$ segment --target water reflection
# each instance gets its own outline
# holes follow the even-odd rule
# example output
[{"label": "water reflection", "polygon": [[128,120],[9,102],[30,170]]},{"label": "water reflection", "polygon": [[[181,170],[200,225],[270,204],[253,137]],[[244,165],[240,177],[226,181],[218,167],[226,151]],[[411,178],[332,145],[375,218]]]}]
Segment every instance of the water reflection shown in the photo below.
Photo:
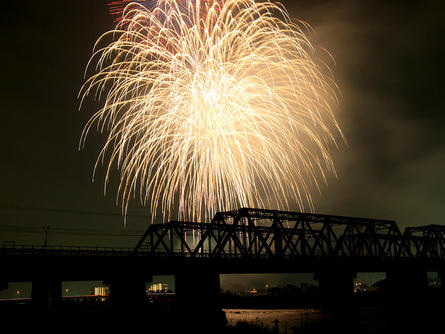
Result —
[{"label": "water reflection", "polygon": [[239,322],[242,321],[253,323],[266,327],[273,328],[278,327],[280,333],[292,333],[292,329],[299,328],[303,325],[309,325],[323,319],[326,315],[319,311],[312,309],[224,309],[228,324],[234,326]]}]

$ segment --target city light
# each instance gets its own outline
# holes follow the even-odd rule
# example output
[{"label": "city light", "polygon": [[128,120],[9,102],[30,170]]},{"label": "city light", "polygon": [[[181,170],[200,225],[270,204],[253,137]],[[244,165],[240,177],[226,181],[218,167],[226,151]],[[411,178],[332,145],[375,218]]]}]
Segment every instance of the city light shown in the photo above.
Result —
[{"label": "city light", "polygon": [[109,287],[107,286],[97,286],[99,287],[94,287],[93,294],[93,295],[98,296],[108,296],[109,294]]},{"label": "city light", "polygon": [[168,284],[164,283],[152,283],[148,289],[148,292],[151,293],[164,293],[169,291],[168,288]]}]

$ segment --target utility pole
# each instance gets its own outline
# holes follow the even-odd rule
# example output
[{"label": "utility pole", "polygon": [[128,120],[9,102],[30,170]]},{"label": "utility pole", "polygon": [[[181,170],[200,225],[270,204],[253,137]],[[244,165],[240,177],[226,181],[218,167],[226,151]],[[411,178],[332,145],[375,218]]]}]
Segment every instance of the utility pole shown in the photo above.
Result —
[{"label": "utility pole", "polygon": [[50,232],[50,227],[48,225],[44,225],[46,226],[43,226],[43,230],[45,235],[44,243],[44,247],[47,247],[48,236],[49,230]]}]

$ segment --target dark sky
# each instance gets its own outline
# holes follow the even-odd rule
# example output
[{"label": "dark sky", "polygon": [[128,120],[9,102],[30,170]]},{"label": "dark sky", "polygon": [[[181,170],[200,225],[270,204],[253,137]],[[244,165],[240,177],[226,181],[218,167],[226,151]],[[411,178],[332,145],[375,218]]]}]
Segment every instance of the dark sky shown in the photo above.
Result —
[{"label": "dark sky", "polygon": [[445,32],[443,1],[312,1],[310,6],[299,11],[295,5],[290,12],[309,22],[315,30],[318,43],[331,51],[337,63],[334,72],[342,93],[338,117],[349,143],[349,148],[342,147],[336,155],[339,178],[330,180],[322,195],[315,199],[318,211],[338,214],[395,219],[402,229],[407,226],[429,224],[443,224],[445,216],[443,212],[445,178],[441,173],[445,169],[444,122],[444,104],[443,62],[445,50],[442,40]]},{"label": "dark sky", "polygon": [[[444,202],[445,177],[444,86],[444,53],[445,18],[443,1],[377,1],[321,0],[317,1],[283,1],[292,17],[307,21],[314,30],[310,39],[316,47],[324,47],[334,56],[336,64],[332,68],[341,93],[337,117],[348,141],[348,145],[341,144],[332,153],[338,172],[338,178],[329,177],[327,186],[321,186],[322,194],[313,193],[316,212],[330,214],[394,219],[403,230],[406,226],[445,223]],[[115,204],[115,189],[111,188],[107,196],[103,195],[103,169],[99,169],[95,183],[91,182],[94,162],[105,138],[94,132],[88,139],[85,150],[77,151],[80,135],[85,122],[99,106],[90,100],[80,112],[77,95],[82,84],[84,71],[95,41],[104,32],[113,28],[113,18],[107,14],[106,1],[78,0],[50,1],[5,1],[0,16],[2,80],[0,89],[2,111],[1,152],[2,160],[1,169],[2,183],[0,219],[0,240],[14,240],[20,243],[43,243],[43,225],[51,227],[48,241],[50,245],[102,245],[133,246],[138,238],[130,236],[145,230],[147,219],[129,216],[127,230],[118,235],[123,229],[123,220],[119,215],[120,207]],[[130,205],[130,214],[143,214],[145,210],[136,199]],[[77,211],[117,213],[116,216],[82,214]],[[71,233],[80,229],[84,231],[82,235]],[[110,233],[101,238],[96,233]]]}]

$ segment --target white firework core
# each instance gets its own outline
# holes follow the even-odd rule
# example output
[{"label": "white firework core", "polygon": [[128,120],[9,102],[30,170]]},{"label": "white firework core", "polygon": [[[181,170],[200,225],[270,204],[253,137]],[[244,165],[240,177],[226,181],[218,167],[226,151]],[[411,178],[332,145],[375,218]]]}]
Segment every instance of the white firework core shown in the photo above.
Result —
[{"label": "white firework core", "polygon": [[105,100],[103,106],[88,122],[82,135],[81,145],[93,124],[98,124],[108,137],[96,164],[105,159],[108,163],[106,178],[107,183],[112,165],[116,164],[121,172],[119,192],[125,214],[130,196],[138,192],[143,203],[148,203],[153,217],[160,211],[165,219],[174,216],[180,219],[200,221],[210,218],[217,212],[242,207],[252,207],[285,209],[297,205],[301,209],[313,207],[309,187],[326,179],[326,172],[336,173],[329,149],[342,134],[332,111],[337,104],[336,87],[325,69],[315,63],[314,50],[304,33],[306,26],[291,21],[283,7],[273,3],[244,0],[211,1],[197,0],[159,0],[154,8],[149,9],[137,4],[127,6],[122,20],[115,29],[105,34],[98,40],[91,61],[97,61],[96,72],[86,82],[81,91],[82,100],[93,91]]}]

